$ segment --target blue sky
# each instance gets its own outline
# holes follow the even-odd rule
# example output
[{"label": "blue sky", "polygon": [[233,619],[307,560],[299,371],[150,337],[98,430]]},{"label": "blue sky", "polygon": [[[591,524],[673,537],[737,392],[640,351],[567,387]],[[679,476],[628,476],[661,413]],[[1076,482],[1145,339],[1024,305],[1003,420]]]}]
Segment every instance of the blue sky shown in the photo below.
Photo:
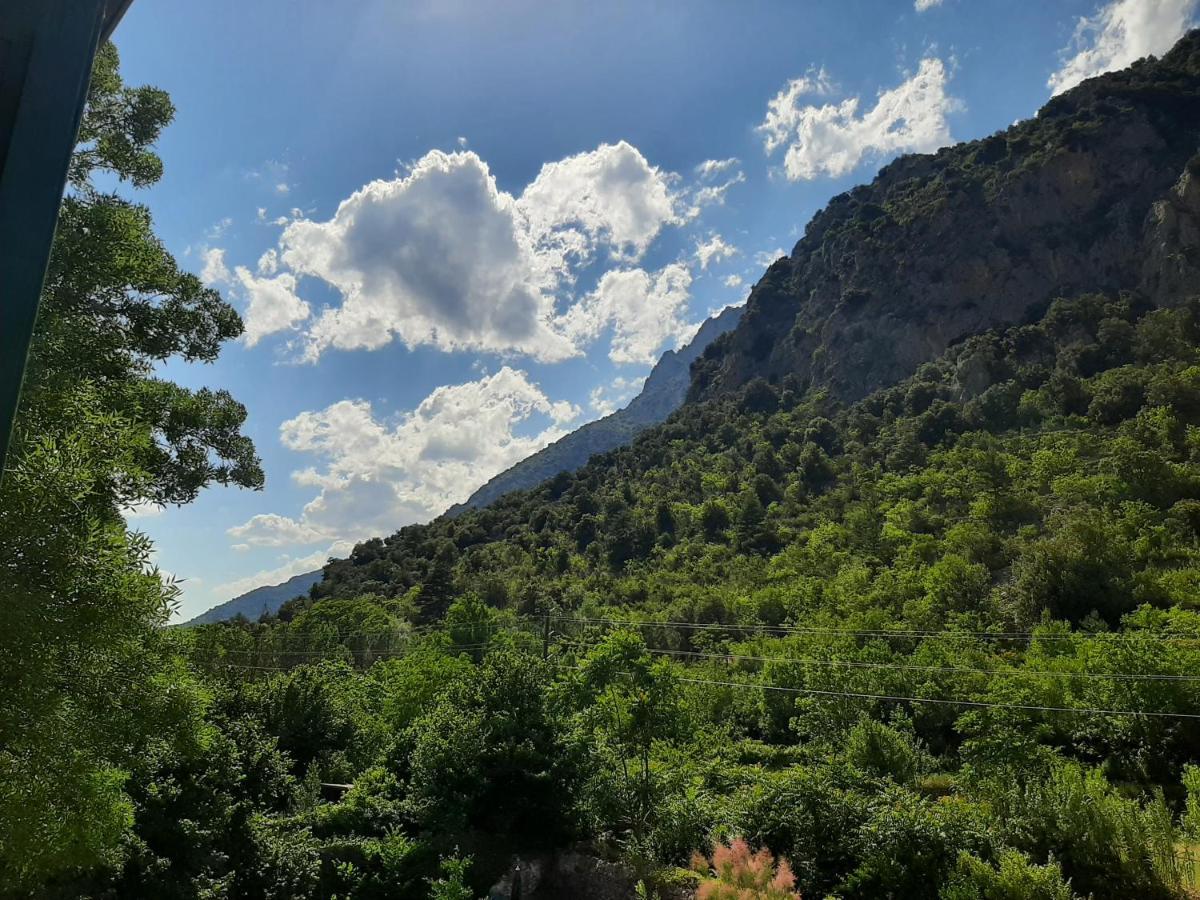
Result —
[{"label": "blue sky", "polygon": [[180,616],[187,617],[255,586],[317,567],[358,540],[432,517],[513,462],[630,398],[660,352],[685,340],[704,317],[743,298],[770,258],[791,248],[815,211],[895,156],[989,134],[1033,113],[1053,93],[1085,77],[1168,48],[1195,15],[1196,0],[831,0],[827,2],[416,2],[285,0],[137,0],[115,34],[126,80],[167,88],[179,113],[159,144],[166,172],[161,183],[142,195],[168,248],[242,310],[248,333],[211,366],[169,365],[165,374],[188,385],[229,388],[249,409],[248,426],[268,473],[264,492],[213,488],[188,507],[133,511],[129,520],[155,540],[160,567],[184,580]]}]

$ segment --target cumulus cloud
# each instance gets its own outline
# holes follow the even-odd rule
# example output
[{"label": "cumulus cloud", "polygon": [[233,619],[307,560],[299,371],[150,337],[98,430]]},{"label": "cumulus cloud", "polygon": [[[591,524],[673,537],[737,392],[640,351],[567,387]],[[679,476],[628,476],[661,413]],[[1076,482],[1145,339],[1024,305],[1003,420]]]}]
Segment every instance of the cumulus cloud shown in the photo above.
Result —
[{"label": "cumulus cloud", "polygon": [[[285,272],[274,275],[256,275],[242,265],[233,270],[241,292],[248,302],[243,316],[245,328],[243,339],[247,347],[253,347],[266,335],[294,328],[310,316],[309,304],[296,295],[296,278],[292,273]],[[272,256],[264,255],[259,264],[260,272],[269,271],[274,263]]]},{"label": "cumulus cloud", "polygon": [[[277,246],[260,257],[256,272],[242,266],[230,273],[221,255],[211,259],[210,273],[235,285],[247,300],[247,344],[274,332],[302,329],[303,358],[313,363],[328,349],[377,349],[397,340],[410,347],[432,346],[445,351],[481,351],[553,362],[576,356],[613,326],[612,358],[639,359],[676,330],[689,282],[671,273],[640,293],[648,308],[636,312],[622,299],[633,292],[629,274],[600,283],[612,264],[629,273],[666,227],[689,223],[705,205],[723,202],[726,190],[745,179],[736,158],[701,162],[692,183],[652,166],[637,148],[622,140],[543,165],[536,178],[516,196],[500,189],[486,162],[471,150],[431,151],[392,178],[372,181],[343,201],[329,220],[315,220],[298,210],[273,221],[284,226]],[[333,287],[340,301],[315,312],[298,296],[300,279],[315,278]],[[718,237],[699,248],[702,268],[736,251]],[[594,290],[578,287],[580,273],[599,279]],[[654,330],[639,337],[630,331],[642,323]]]},{"label": "cumulus cloud", "polygon": [[734,256],[739,252],[735,246],[728,244],[720,235],[713,233],[708,240],[698,242],[695,256],[699,263],[702,270],[706,270],[710,263],[716,263]]},{"label": "cumulus cloud", "polygon": [[919,13],[927,11],[942,4],[945,0],[915,0],[914,5],[915,10]]},{"label": "cumulus cloud", "polygon": [[952,141],[946,117],[962,105],[946,93],[947,71],[941,60],[928,57],[921,62],[916,73],[896,87],[881,93],[871,108],[861,112],[859,97],[817,105],[804,102],[805,98],[829,96],[838,91],[824,68],[792,81],[769,102],[766,116],[759,129],[764,135],[764,147],[769,155],[784,147],[784,172],[789,180],[810,180],[822,176],[838,177],[849,173],[865,160],[903,152],[930,152]]},{"label": "cumulus cloud", "polygon": [[1110,70],[1122,68],[1145,56],[1160,55],[1169,49],[1193,23],[1198,0],[1113,0],[1090,17],[1082,17],[1078,21],[1071,45],[1063,51],[1063,65],[1049,77],[1048,84],[1054,94],[1061,93],[1086,79]]},{"label": "cumulus cloud", "polygon": [[655,362],[663,344],[671,338],[677,343],[691,328],[684,320],[692,277],[688,267],[681,263],[671,263],[653,274],[641,268],[613,270],[604,273],[594,291],[568,312],[564,319],[568,334],[585,340],[593,338],[611,325],[612,335],[609,356],[612,361],[621,364],[647,364]]},{"label": "cumulus cloud", "polygon": [[290,450],[315,457],[316,464],[292,474],[296,483],[319,491],[297,518],[261,514],[230,530],[230,536],[249,546],[281,546],[328,540],[355,541],[438,515],[496,474],[564,435],[581,410],[571,403],[551,401],[524,372],[505,366],[495,373],[467,383],[438,387],[415,408],[393,423],[380,419],[366,400],[344,400],[317,411],[304,412],[280,425],[281,442]]},{"label": "cumulus cloud", "polygon": [[667,175],[650,165],[638,149],[623,141],[543,165],[535,180],[525,188],[518,203],[536,243],[568,248],[573,253],[584,247],[586,252],[600,242],[610,245],[616,254],[638,259],[665,225],[677,220],[676,203]]},{"label": "cumulus cloud", "polygon": [[244,550],[254,546],[279,547],[311,544],[329,540],[331,536],[328,532],[310,523],[300,522],[285,516],[269,513],[256,515],[245,523],[227,530],[227,534],[239,542],[233,546],[237,550]]},{"label": "cumulus cloud", "polygon": [[743,279],[740,275],[732,274],[726,277],[723,282],[726,287],[733,288],[739,288],[743,283]]},{"label": "cumulus cloud", "polygon": [[429,344],[444,350],[467,349],[522,352],[547,361],[571,356],[575,349],[551,329],[553,273],[540,265],[513,197],[499,190],[486,164],[474,152],[448,153],[434,150],[427,154],[403,177],[368,184],[342,203],[329,222],[293,221],[281,235],[281,260],[296,272],[321,278],[341,291],[343,304],[325,311],[309,331],[309,358],[316,358],[325,347],[375,349],[397,337],[409,346]]}]

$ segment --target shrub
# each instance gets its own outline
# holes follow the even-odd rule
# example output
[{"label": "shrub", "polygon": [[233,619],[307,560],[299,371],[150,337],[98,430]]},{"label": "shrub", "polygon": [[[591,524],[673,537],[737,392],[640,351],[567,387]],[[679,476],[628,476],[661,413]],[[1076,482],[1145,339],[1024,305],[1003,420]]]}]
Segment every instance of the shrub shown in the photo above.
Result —
[{"label": "shrub", "polygon": [[705,877],[697,892],[697,900],[799,900],[800,896],[795,890],[795,878],[786,860],[775,861],[773,854],[765,847],[752,854],[746,840],[736,839],[727,846],[719,842],[714,844],[711,861],[698,852],[693,855],[692,869]]},{"label": "shrub", "polygon": [[853,765],[873,775],[889,776],[900,783],[907,783],[917,775],[919,757],[911,737],[882,722],[864,718],[853,727],[847,737],[847,758]]},{"label": "shrub", "polygon": [[960,855],[957,868],[939,894],[939,900],[1075,900],[1069,884],[1063,879],[1060,867],[1052,861],[1044,865],[1033,864],[1021,852],[1009,851],[1001,855],[998,867],[990,865],[972,854],[964,853]]}]

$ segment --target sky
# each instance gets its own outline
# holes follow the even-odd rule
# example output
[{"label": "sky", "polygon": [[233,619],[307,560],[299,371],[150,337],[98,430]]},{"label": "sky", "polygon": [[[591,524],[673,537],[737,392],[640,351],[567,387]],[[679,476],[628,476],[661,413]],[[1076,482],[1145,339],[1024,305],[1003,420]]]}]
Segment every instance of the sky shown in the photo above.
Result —
[{"label": "sky", "polygon": [[1196,18],[1198,0],[830,0],[805,2],[445,0],[206,0],[136,0],[115,34],[126,82],[166,88],[179,111],[158,144],[166,175],[137,198],[149,206],[165,246],[240,310],[247,329],[212,365],[166,363],[161,374],[188,386],[229,389],[249,410],[245,430],[255,441],[268,479],[262,492],[213,486],[187,507],[130,509],[129,523],[155,540],[157,564],[181,585],[178,617],[185,619],[247,590],[317,568],[358,541],[435,517],[495,474],[575,428],[628,402],[661,352],[686,342],[706,317],[741,301],[770,261],[789,252],[814,213],[892,158],[990,134],[1034,113],[1048,98],[1090,76],[1166,50]]}]

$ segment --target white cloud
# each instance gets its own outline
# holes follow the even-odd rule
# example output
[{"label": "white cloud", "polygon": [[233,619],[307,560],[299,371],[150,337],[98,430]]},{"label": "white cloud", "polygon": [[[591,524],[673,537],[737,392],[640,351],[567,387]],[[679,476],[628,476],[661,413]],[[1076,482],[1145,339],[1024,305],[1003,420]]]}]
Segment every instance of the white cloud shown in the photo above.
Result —
[{"label": "white cloud", "polygon": [[645,381],[645,377],[626,377],[618,376],[606,385],[599,385],[592,389],[589,395],[589,406],[599,416],[605,416],[626,405],[641,389]]},{"label": "white cloud", "polygon": [[745,181],[747,176],[739,169],[720,183],[716,183],[716,179],[740,165],[740,161],[735,156],[726,159],[705,161],[695,167],[698,182],[686,196],[687,208],[686,219],[693,219],[699,215],[704,207],[711,205],[723,205],[726,194],[730,188]]},{"label": "white cloud", "polygon": [[285,182],[277,182],[274,187],[275,193],[281,195],[287,195],[291,191],[290,185]]},{"label": "white cloud", "polygon": [[784,171],[789,180],[810,180],[822,176],[838,177],[853,171],[862,161],[902,152],[930,152],[953,141],[945,116],[962,105],[946,93],[947,70],[940,59],[925,58],[916,73],[896,87],[881,93],[871,109],[859,113],[860,98],[852,97],[835,104],[812,105],[801,102],[803,97],[831,95],[837,90],[824,69],[809,72],[805,77],[793,80],[769,102],[767,114],[759,129],[765,134],[764,145],[768,155],[785,146]]},{"label": "white cloud", "polygon": [[607,271],[601,278],[595,290],[563,317],[569,334],[584,339],[593,338],[610,325],[613,331],[609,358],[618,364],[654,363],[663,344],[670,338],[677,342],[690,330],[683,318],[687,307],[692,276],[686,265],[672,262],[654,274],[639,268]]},{"label": "white cloud", "polygon": [[1163,54],[1191,27],[1198,0],[1114,0],[1101,8],[1091,17],[1080,18],[1070,47],[1063,51],[1064,63],[1047,81],[1054,94],[1061,93],[1086,79],[1110,70],[1122,68],[1145,56]]},{"label": "white cloud", "polygon": [[[353,542],[335,542],[325,549],[301,557],[283,556],[283,561],[279,566],[236,579],[214,586],[211,591],[211,595],[218,603],[238,596],[260,587],[281,584],[296,575],[320,569],[330,557],[343,557],[353,549]],[[196,586],[197,579],[188,579],[192,587]]]},{"label": "white cloud", "polygon": [[762,266],[769,266],[781,257],[788,255],[786,251],[781,248],[774,248],[776,249],[761,251],[755,254],[754,260],[757,265]]},{"label": "white cloud", "polygon": [[[295,218],[281,234],[278,262],[297,273],[321,278],[342,293],[341,305],[326,309],[308,329],[306,357],[313,361],[328,347],[375,349],[397,338],[409,346],[428,344],[443,350],[475,350],[524,354],[543,361],[556,361],[580,354],[579,340],[595,339],[600,329],[580,328],[569,294],[578,271],[593,262],[601,250],[626,263],[638,260],[666,225],[683,223],[681,194],[672,188],[678,177],[654,168],[634,146],[622,141],[546,164],[518,198],[499,190],[487,164],[473,152],[431,151],[393,180],[371,182],[342,203],[329,222]],[[709,187],[721,196],[729,184]],[[621,320],[631,327],[635,320],[627,315]],[[646,340],[661,340],[658,331]]]},{"label": "white cloud", "polygon": [[696,166],[694,171],[698,177],[705,180],[709,180],[730,169],[736,167],[740,164],[740,160],[734,157],[723,159],[712,159],[706,160]]},{"label": "white cloud", "polygon": [[227,529],[228,536],[243,542],[234,546],[239,551],[254,546],[278,547],[311,544],[329,540],[331,536],[324,530],[307,523],[302,523],[290,518],[271,513],[255,515],[244,524]]},{"label": "white cloud", "polygon": [[[234,273],[240,286],[240,291],[248,301],[243,317],[245,328],[243,338],[247,347],[254,347],[265,335],[294,328],[310,316],[310,306],[296,295],[296,277],[287,271],[274,276],[257,276],[243,266],[237,266]],[[271,265],[271,257],[264,255],[259,264],[260,272]]]},{"label": "white cloud", "polygon": [[744,173],[740,171],[722,184],[706,185],[699,188],[691,195],[692,205],[689,210],[688,216],[693,219],[704,207],[710,205],[724,205],[725,195],[732,186],[745,182],[746,178]]},{"label": "white cloud", "polygon": [[221,283],[228,283],[232,277],[225,261],[225,250],[221,248],[206,248],[202,253],[203,265],[200,277],[205,284],[211,286]]},{"label": "white cloud", "polygon": [[132,519],[141,519],[157,517],[165,511],[165,506],[148,501],[137,503],[124,507],[121,511],[127,520]]},{"label": "white cloud", "polygon": [[309,357],[315,359],[326,347],[376,349],[397,337],[409,346],[430,344],[444,350],[466,349],[521,352],[546,361],[572,356],[575,348],[551,329],[553,273],[540,265],[513,197],[499,190],[486,164],[474,152],[450,153],[434,150],[418,161],[406,175],[392,180],[371,182],[342,203],[330,221],[294,220],[281,235],[281,261],[298,272],[321,278],[341,291],[343,304],[325,311],[309,331]]},{"label": "white cloud", "polygon": [[698,242],[695,257],[699,262],[702,270],[706,270],[710,263],[716,263],[730,258],[738,254],[738,249],[728,243],[718,234],[712,234],[707,241]]},{"label": "white cloud", "polygon": [[[505,366],[494,374],[463,384],[439,387],[393,425],[377,418],[369,401],[343,400],[322,410],[303,413],[279,426],[282,444],[292,451],[315,456],[320,463],[292,474],[297,484],[319,489],[298,518],[261,514],[230,530],[230,535],[249,545],[280,546],[333,539],[351,541],[391,531],[406,524],[427,520],[459,501],[496,474],[564,435],[581,410],[572,404],[552,401],[521,371]],[[532,434],[522,433],[539,418],[543,426]]]},{"label": "white cloud", "polygon": [[233,221],[231,217],[224,217],[206,230],[205,237],[212,240],[220,239],[231,226]]},{"label": "white cloud", "polygon": [[[291,219],[285,215],[280,215],[269,219],[267,215],[267,209],[264,207],[257,207],[256,221],[261,224],[284,226],[290,223]],[[299,210],[293,210],[293,213],[298,214],[294,217],[299,217]]]},{"label": "white cloud", "polygon": [[739,288],[743,283],[743,279],[740,275],[732,274],[726,277],[723,282],[726,287],[733,288]]},{"label": "white cloud", "polygon": [[651,165],[636,148],[624,141],[614,144],[603,144],[597,149],[544,165],[536,178],[522,193],[519,203],[536,243],[568,248],[573,251],[582,244],[589,248],[599,242],[611,245],[615,253],[633,259],[638,259],[666,224],[676,221],[675,199],[667,175]]},{"label": "white cloud", "polygon": [[945,0],[915,0],[914,5],[915,10],[919,13],[927,11],[942,4]]},{"label": "white cloud", "polygon": [[[480,351],[552,362],[575,356],[612,327],[611,358],[623,361],[639,360],[686,327],[681,320],[689,284],[681,266],[651,275],[632,268],[666,227],[687,224],[707,204],[722,202],[729,187],[745,180],[736,158],[701,162],[695,183],[682,185],[680,176],[654,168],[631,144],[622,141],[546,164],[517,197],[499,189],[487,163],[472,151],[431,151],[393,178],[370,182],[343,201],[330,219],[317,222],[299,210],[273,221],[286,224],[277,246],[259,258],[256,274],[241,266],[230,276],[222,257],[215,258],[213,271],[238,284],[248,299],[247,344],[270,333],[303,327],[303,358],[315,362],[327,349],[376,349],[398,340],[410,347],[429,345],[445,351]],[[341,300],[315,314],[296,292],[301,277],[319,278],[337,291]],[[696,250],[703,269],[737,251],[714,235]],[[604,270],[615,262],[623,268],[606,282]],[[576,289],[583,272],[597,287]]]}]

